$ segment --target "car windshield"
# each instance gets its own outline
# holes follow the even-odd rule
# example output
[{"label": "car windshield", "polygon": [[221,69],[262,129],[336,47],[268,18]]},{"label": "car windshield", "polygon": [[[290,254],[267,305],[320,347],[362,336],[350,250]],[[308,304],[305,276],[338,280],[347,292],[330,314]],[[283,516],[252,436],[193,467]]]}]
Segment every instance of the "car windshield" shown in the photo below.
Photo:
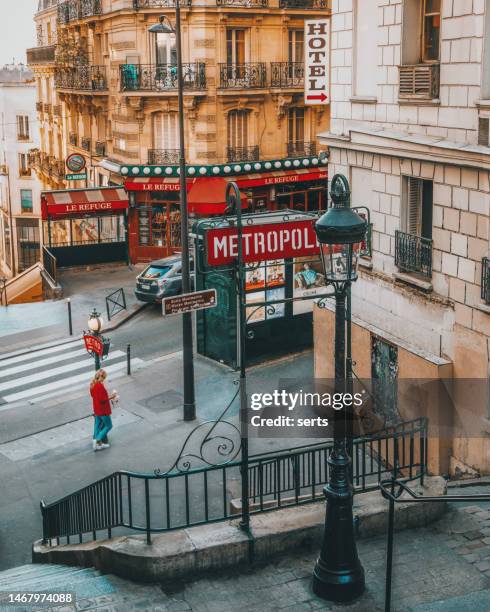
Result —
[{"label": "car windshield", "polygon": [[142,274],[142,278],[146,279],[150,279],[152,280],[161,278],[172,269],[170,266],[161,267],[155,266],[150,265]]}]

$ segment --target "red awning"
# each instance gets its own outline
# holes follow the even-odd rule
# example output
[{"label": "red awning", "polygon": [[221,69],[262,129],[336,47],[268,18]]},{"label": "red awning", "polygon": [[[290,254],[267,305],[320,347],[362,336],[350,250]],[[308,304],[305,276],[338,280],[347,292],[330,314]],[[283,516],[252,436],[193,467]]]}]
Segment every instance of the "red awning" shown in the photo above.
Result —
[{"label": "red awning", "polygon": [[[224,214],[226,207],[226,190],[228,182],[225,178],[215,177],[206,179],[193,179],[188,190],[188,202],[189,212],[195,213],[200,215],[207,214]],[[242,208],[247,208],[247,199],[246,195],[242,193]]]},{"label": "red awning", "polygon": [[41,196],[42,219],[65,217],[77,217],[95,215],[103,213],[110,213],[113,211],[128,209],[128,197],[124,188],[120,187],[106,187],[104,188],[67,190],[63,191],[55,191],[43,192]]}]

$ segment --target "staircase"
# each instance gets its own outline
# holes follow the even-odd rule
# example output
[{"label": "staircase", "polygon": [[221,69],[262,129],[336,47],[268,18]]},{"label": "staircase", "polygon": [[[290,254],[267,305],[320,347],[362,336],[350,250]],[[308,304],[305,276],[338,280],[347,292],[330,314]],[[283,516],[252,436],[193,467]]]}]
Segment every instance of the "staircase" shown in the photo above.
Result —
[{"label": "staircase", "polygon": [[[21,566],[0,572],[0,593],[4,597],[6,592],[29,593],[72,593],[75,597],[77,609],[92,610],[107,606],[113,609],[118,609],[120,604],[122,609],[133,609],[139,607],[143,600],[149,604],[151,609],[155,606],[168,602],[168,597],[156,586],[138,585],[111,575],[102,575],[93,568],[84,568],[50,564],[34,564]],[[34,604],[28,605],[7,606],[4,599],[0,599],[0,612],[33,612],[39,608]],[[76,610],[73,604],[59,608],[65,610]],[[45,604],[42,609],[56,609],[54,604]]]}]

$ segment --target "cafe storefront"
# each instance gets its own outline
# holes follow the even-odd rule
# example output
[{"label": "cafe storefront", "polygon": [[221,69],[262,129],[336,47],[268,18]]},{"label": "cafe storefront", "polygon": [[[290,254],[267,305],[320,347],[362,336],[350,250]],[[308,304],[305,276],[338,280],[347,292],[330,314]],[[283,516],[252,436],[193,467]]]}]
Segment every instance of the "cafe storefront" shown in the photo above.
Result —
[{"label": "cafe storefront", "polygon": [[43,234],[44,244],[56,258],[58,267],[62,267],[128,261],[127,224],[128,198],[123,187],[108,187],[103,188],[50,191],[41,193],[41,205],[43,224]]}]

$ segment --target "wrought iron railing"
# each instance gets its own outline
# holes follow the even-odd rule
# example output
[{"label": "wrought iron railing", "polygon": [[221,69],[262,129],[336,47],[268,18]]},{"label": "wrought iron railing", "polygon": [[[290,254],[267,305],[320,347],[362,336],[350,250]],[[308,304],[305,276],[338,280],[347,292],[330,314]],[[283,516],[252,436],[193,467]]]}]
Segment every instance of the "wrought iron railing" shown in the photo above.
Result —
[{"label": "wrought iron railing", "polygon": [[[171,8],[175,7],[175,0],[133,0],[133,7],[136,11],[138,9],[153,8]],[[190,7],[192,3],[192,0],[180,0],[179,5],[181,7]]]},{"label": "wrought iron railing", "polygon": [[369,223],[367,226],[367,230],[365,240],[361,243],[359,255],[361,257],[372,257],[372,241],[373,223]]},{"label": "wrought iron railing", "polygon": [[106,155],[106,146],[105,142],[100,141],[96,141],[95,146],[95,155],[100,157]]},{"label": "wrought iron railing", "polygon": [[299,140],[297,141],[291,141],[287,143],[287,153],[288,157],[305,156],[312,156],[316,155],[317,145],[316,147],[316,142],[307,142],[303,140]]},{"label": "wrought iron railing", "polygon": [[331,0],[279,0],[279,8],[300,9],[326,9],[330,8]]},{"label": "wrought iron railing", "polygon": [[244,89],[263,88],[267,86],[266,69],[266,64],[262,62],[256,63],[232,64],[224,63],[220,63],[220,82],[219,87],[224,89],[237,88]]},{"label": "wrought iron railing", "polygon": [[91,148],[91,139],[86,137],[83,137],[81,140],[81,148],[88,152],[90,152]]},{"label": "wrought iron railing", "polygon": [[50,104],[45,103],[43,106],[44,113],[51,114],[52,110],[52,105]]},{"label": "wrought iron railing", "polygon": [[61,116],[61,105],[53,105],[53,115],[57,116]]},{"label": "wrought iron railing", "polygon": [[102,13],[102,0],[66,0],[58,4],[58,22],[65,25],[73,21],[103,14]]},{"label": "wrought iron railing", "polygon": [[484,257],[482,260],[481,281],[481,297],[486,304],[490,304],[490,261],[488,257]]},{"label": "wrought iron railing", "polygon": [[260,153],[259,152],[259,145],[247,147],[227,147],[227,160],[230,162],[258,161]]},{"label": "wrought iron railing", "polygon": [[180,149],[152,149],[148,151],[148,164],[153,165],[178,164],[180,159]]},{"label": "wrought iron railing", "polygon": [[237,7],[251,7],[249,8],[258,7],[267,7],[269,3],[269,0],[216,0],[216,6]]},{"label": "wrought iron railing", "polygon": [[43,103],[41,102],[36,102],[36,111],[41,112],[43,112]]},{"label": "wrought iron railing", "polygon": [[60,89],[99,91],[103,91],[107,90],[107,84],[106,67],[102,65],[98,66],[84,65],[71,67],[58,68],[55,73],[55,86]]},{"label": "wrought iron railing", "polygon": [[[195,469],[190,468],[188,463],[182,463],[180,469],[167,473],[136,473],[119,471],[51,504],[41,503],[44,542],[60,544],[62,539],[68,543],[72,537],[83,543],[86,533],[95,540],[100,531],[109,538],[124,530],[145,532],[149,544],[152,534],[240,517],[240,507],[232,508],[231,484],[239,482],[241,461],[234,461]],[[251,514],[292,506],[307,504],[323,498],[322,488],[328,481],[327,459],[334,442],[318,444],[251,456],[249,460],[249,485],[248,492]],[[355,439],[352,446],[352,476],[355,493],[377,489],[381,481],[392,475],[395,452],[397,459],[397,475],[404,479],[425,476],[427,463],[427,418],[420,418],[389,429],[377,435]],[[217,440],[224,444],[229,439],[217,435]]]},{"label": "wrought iron railing", "polygon": [[395,235],[395,264],[400,271],[418,273],[427,278],[431,278],[432,274],[432,240],[396,230]]},{"label": "wrought iron railing", "polygon": [[43,246],[42,249],[42,261],[43,267],[45,271],[49,276],[53,282],[53,284],[57,284],[57,261],[55,256],[51,253],[47,247]]},{"label": "wrought iron railing", "polygon": [[286,87],[302,87],[304,84],[304,63],[300,62],[271,62],[271,87],[283,88]]},{"label": "wrought iron railing", "polygon": [[27,64],[38,64],[54,62],[55,60],[55,45],[50,45],[48,46],[44,46],[27,49],[26,53],[27,55]]},{"label": "wrought iron railing", "polygon": [[60,179],[63,179],[65,176],[65,162],[61,160],[55,159],[57,158],[52,158],[50,164],[51,173]]},{"label": "wrought iron railing", "polygon": [[435,99],[439,98],[440,80],[440,68],[439,64],[421,64],[417,65],[409,65],[399,66],[399,98],[405,98]]},{"label": "wrought iron railing", "polygon": [[69,137],[69,141],[70,145],[74,146],[78,146],[78,134],[74,133],[70,133]]},{"label": "wrought iron railing", "polygon": [[[169,91],[177,89],[177,66],[173,64],[149,65],[151,64],[125,64],[120,67],[121,91]],[[206,88],[206,82],[205,65],[203,62],[183,63],[183,75],[184,87],[188,89],[193,89],[202,90]]]}]

